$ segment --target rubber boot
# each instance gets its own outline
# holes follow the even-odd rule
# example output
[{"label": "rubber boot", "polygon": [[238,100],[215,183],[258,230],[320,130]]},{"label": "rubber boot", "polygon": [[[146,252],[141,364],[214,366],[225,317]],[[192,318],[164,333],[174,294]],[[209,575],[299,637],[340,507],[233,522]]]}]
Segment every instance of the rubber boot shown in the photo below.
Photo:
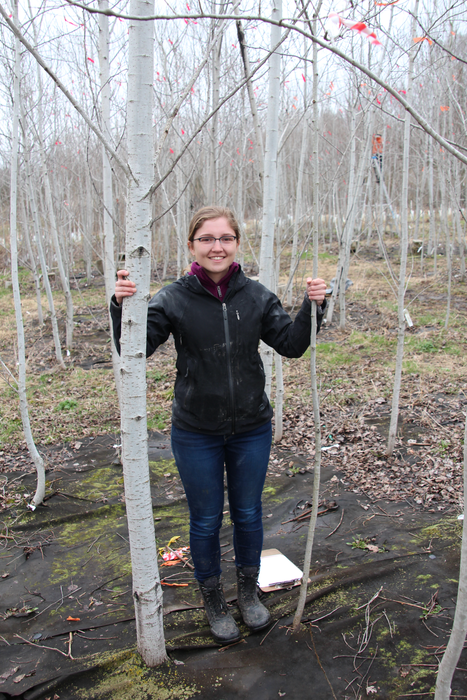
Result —
[{"label": "rubber boot", "polygon": [[247,567],[237,567],[237,601],[244,621],[247,627],[254,631],[263,629],[270,623],[270,614],[266,607],[259,601],[258,595],[257,582],[259,571],[259,567],[253,566]]},{"label": "rubber boot", "polygon": [[205,609],[212,635],[217,642],[224,643],[237,641],[240,637],[240,632],[232,616],[228,610],[223,591],[222,585],[218,577],[214,576],[207,579],[202,583],[199,583],[199,587],[204,600]]}]

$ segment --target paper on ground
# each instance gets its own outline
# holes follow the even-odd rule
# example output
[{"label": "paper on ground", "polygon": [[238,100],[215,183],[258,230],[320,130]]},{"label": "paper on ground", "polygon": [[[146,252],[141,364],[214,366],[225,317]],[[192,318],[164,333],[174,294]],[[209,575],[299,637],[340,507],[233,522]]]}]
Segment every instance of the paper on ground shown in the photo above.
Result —
[{"label": "paper on ground", "polygon": [[263,550],[261,557],[261,564],[258,583],[262,590],[294,586],[300,583],[303,573],[299,568],[277,549],[271,549],[269,550]]}]

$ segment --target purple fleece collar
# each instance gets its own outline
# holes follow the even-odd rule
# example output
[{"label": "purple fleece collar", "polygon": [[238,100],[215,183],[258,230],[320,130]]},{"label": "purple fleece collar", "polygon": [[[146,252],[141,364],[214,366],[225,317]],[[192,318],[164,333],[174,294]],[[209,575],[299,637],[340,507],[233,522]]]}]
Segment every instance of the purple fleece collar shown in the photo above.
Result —
[{"label": "purple fleece collar", "polygon": [[195,261],[193,261],[191,265],[191,269],[187,274],[197,276],[203,287],[221,301],[227,292],[228,284],[232,276],[239,268],[239,265],[236,261],[231,264],[227,273],[217,284],[209,277],[204,268]]}]

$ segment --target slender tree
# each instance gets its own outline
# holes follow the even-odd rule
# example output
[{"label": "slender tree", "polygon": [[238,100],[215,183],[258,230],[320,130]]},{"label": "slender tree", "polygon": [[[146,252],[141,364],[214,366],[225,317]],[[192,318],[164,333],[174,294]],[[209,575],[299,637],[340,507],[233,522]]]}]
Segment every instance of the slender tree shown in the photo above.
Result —
[{"label": "slender tree", "polygon": [[[102,144],[103,221],[104,255],[104,274],[107,306],[110,310],[110,302],[114,287],[116,266],[115,265],[113,215],[113,203],[112,170],[109,155]],[[110,76],[109,53],[109,18],[104,14],[99,14],[99,55],[101,94],[101,129],[107,140],[112,143],[110,117]],[[120,359],[115,347],[113,337],[111,337],[112,358],[116,387],[120,402],[121,400]],[[108,0],[99,0],[99,8],[105,11],[108,7]],[[111,319],[109,310],[109,322],[111,328]]]},{"label": "slender tree", "polygon": [[[276,188],[278,144],[280,85],[280,75],[281,57],[279,52],[273,50],[280,40],[281,30],[278,25],[271,25],[270,44],[272,52],[269,59],[268,98],[266,136],[266,141],[264,161],[264,180],[262,230],[259,277],[259,281],[267,287],[272,289],[273,279],[274,236],[276,213]],[[271,389],[273,350],[261,342],[261,354],[266,376],[266,392],[270,397]],[[277,21],[281,19],[282,13],[282,0],[273,0],[272,18]]]},{"label": "slender tree", "polygon": [[[409,171],[410,139],[411,115],[406,111],[404,127],[404,143],[402,171],[401,218],[400,259],[398,294],[398,334],[393,392],[387,451],[388,456],[393,454],[396,440],[399,412],[399,400],[401,385],[406,320],[405,319],[405,299],[408,246],[408,193]],[[415,43],[410,49],[409,56],[407,83],[407,97],[410,101],[412,87],[412,79]],[[417,21],[419,0],[415,0],[412,18],[412,36],[415,36]]]},{"label": "slender tree", "polygon": [[466,419],[464,437],[464,513],[458,591],[453,625],[449,641],[439,667],[434,700],[448,700],[451,696],[451,686],[454,673],[467,636],[467,417]]},{"label": "slender tree", "polygon": [[[303,573],[298,603],[293,622],[293,631],[297,632],[301,622],[306,601],[307,588],[311,565],[311,559],[318,513],[321,469],[321,430],[318,388],[316,366],[317,309],[316,302],[314,300],[311,305],[310,369],[314,423],[315,443],[314,476],[313,481],[312,510],[308,530],[304,556]],[[314,200],[318,197],[319,185],[319,169],[318,160],[319,136],[317,127],[318,115],[318,102],[317,98],[319,73],[318,72],[318,47],[314,43],[313,48],[313,157],[314,168],[313,179]],[[313,218],[313,279],[318,276],[319,218],[316,214]],[[317,30],[317,21],[321,0],[313,16],[313,35]]]},{"label": "slender tree", "polygon": [[[151,208],[148,193],[153,177],[152,155],[154,151],[152,122],[154,55],[154,22],[131,20],[129,28],[129,56],[127,118],[129,167],[133,176],[129,181],[125,264],[136,285],[137,293],[123,302],[121,349],[122,398],[121,407],[122,451],[126,508],[129,531],[138,650],[148,666],[155,666],[166,660],[163,626],[162,588],[159,578],[149,475],[146,397],[146,339],[147,305],[149,297],[151,236]],[[144,17],[154,13],[154,0],[131,0],[131,15]]]},{"label": "slender tree", "polygon": [[[11,154],[10,183],[10,237],[12,282],[17,332],[18,372],[18,387],[20,410],[24,433],[28,449],[36,468],[37,476],[37,484],[31,507],[34,508],[42,502],[45,494],[45,472],[43,460],[35,445],[31,429],[26,391],[26,364],[24,331],[18,273],[17,217],[17,194],[19,137],[18,139],[20,106],[20,53],[19,40],[15,37],[15,53],[13,91],[12,149]],[[15,21],[17,21],[17,0],[15,0],[14,9]]]}]

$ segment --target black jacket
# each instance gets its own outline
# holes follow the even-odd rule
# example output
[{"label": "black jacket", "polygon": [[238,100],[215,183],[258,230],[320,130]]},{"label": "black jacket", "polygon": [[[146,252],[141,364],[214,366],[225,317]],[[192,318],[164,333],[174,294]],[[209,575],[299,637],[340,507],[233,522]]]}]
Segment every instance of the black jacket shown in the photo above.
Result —
[{"label": "black jacket", "polygon": [[[223,302],[206,290],[195,275],[187,275],[158,291],[149,302],[147,326],[147,356],[151,355],[173,333],[177,354],[177,368],[172,415],[173,424],[188,431],[225,435],[251,430],[267,422],[273,416],[272,408],[264,391],[265,375],[258,349],[260,338],[285,357],[300,357],[309,346],[311,327],[311,304],[306,296],[293,323],[275,295],[260,283],[246,278],[240,268],[232,277]],[[115,342],[120,353],[121,309],[113,299],[111,309]],[[325,306],[324,301],[317,314],[319,331]]]}]

